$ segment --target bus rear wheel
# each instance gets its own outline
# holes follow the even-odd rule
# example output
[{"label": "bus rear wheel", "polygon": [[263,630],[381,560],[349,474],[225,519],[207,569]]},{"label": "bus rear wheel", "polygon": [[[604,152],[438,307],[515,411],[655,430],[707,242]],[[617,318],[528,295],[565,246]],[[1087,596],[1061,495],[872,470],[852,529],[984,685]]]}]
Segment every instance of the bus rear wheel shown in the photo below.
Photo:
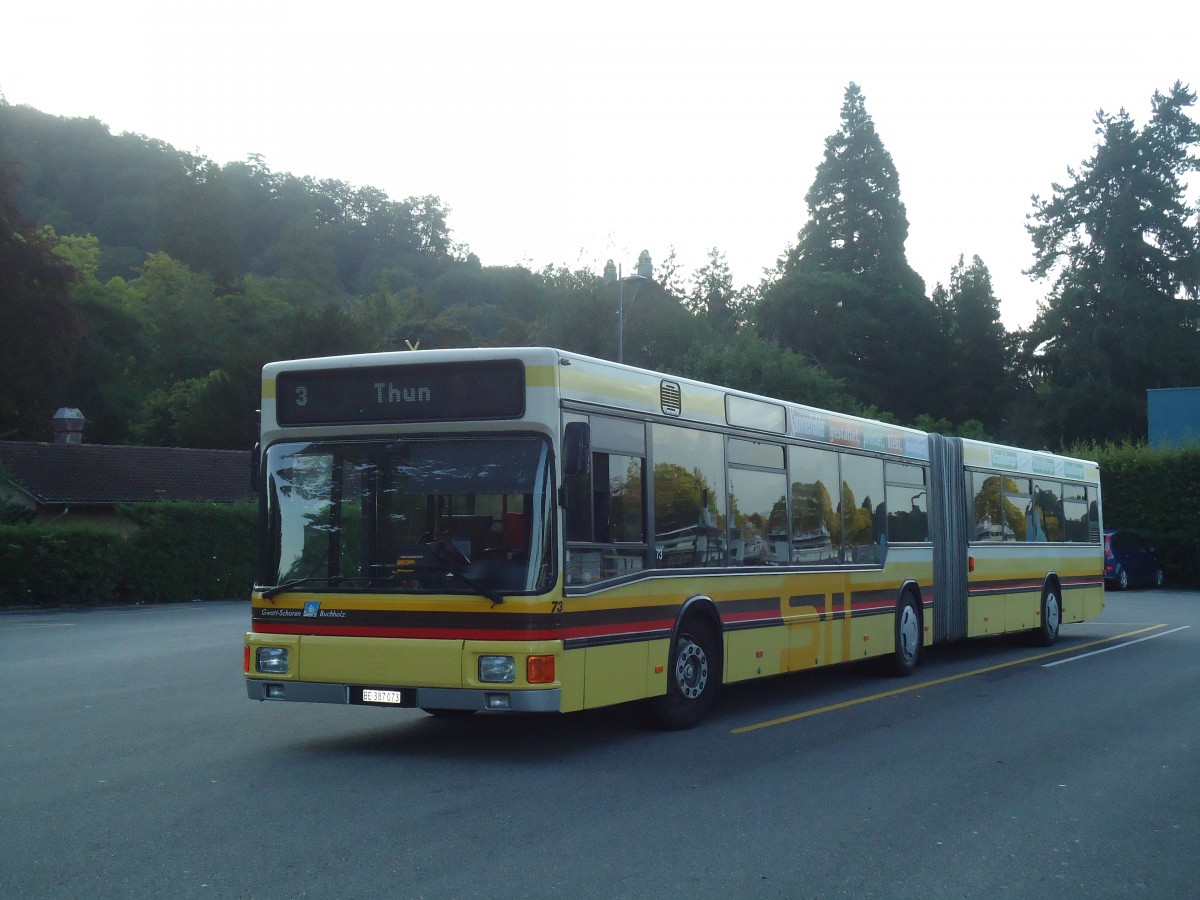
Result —
[{"label": "bus rear wheel", "polygon": [[1040,624],[1032,633],[1032,639],[1035,646],[1047,647],[1053,645],[1057,638],[1062,618],[1062,610],[1058,588],[1052,584],[1044,589],[1041,602]]},{"label": "bus rear wheel", "polygon": [[664,696],[653,698],[646,702],[651,722],[658,727],[668,730],[679,730],[692,727],[701,721],[713,704],[721,679],[721,670],[716,638],[708,625],[696,619],[690,619],[682,625],[673,640],[668,662],[667,692]]},{"label": "bus rear wheel", "polygon": [[901,677],[907,677],[913,673],[920,661],[922,642],[922,629],[920,612],[914,595],[907,591],[901,596],[896,613],[895,626],[895,647],[891,661],[891,667],[894,674]]}]

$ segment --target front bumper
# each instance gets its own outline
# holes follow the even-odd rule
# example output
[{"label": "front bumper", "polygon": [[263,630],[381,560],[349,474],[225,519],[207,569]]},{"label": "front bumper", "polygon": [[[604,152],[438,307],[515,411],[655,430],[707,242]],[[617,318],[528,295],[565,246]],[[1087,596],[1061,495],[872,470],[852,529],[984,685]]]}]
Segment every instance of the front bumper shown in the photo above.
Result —
[{"label": "front bumper", "polygon": [[506,690],[500,685],[495,689],[423,688],[386,688],[402,697],[400,702],[383,703],[364,701],[363,690],[378,687],[371,685],[278,681],[249,677],[246,681],[248,699],[254,700],[309,702],[408,708],[527,712],[557,712],[561,710],[561,688],[551,688],[540,690]]}]

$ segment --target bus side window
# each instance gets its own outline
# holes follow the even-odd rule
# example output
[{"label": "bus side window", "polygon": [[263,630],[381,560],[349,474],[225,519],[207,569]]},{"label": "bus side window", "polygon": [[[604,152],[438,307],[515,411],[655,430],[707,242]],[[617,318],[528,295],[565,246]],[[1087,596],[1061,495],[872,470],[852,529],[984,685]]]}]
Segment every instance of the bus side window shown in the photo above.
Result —
[{"label": "bus side window", "polygon": [[790,540],[792,562],[803,564],[824,564],[841,560],[841,520],[836,510],[834,497],[839,479],[838,456],[832,450],[792,446],[788,451],[790,472],[791,516]]},{"label": "bus side window", "polygon": [[584,542],[592,541],[593,518],[591,509],[592,503],[592,476],[595,467],[590,471],[568,477],[565,481],[566,504],[565,509],[565,536],[567,541]]},{"label": "bus side window", "polygon": [[1005,516],[1000,477],[981,473],[974,473],[976,492],[974,500],[974,518],[975,524],[973,540],[977,542],[1003,541],[1008,534],[1010,541],[1014,533],[1011,524]]},{"label": "bus side window", "polygon": [[852,563],[878,563],[882,561],[881,541],[885,531],[885,499],[883,463],[880,459],[843,453],[840,457],[842,482],[841,505],[843,544],[846,561]]},{"label": "bus side window", "polygon": [[612,453],[596,452],[591,455],[590,472],[567,479],[567,542],[593,546],[568,548],[568,583],[586,583],[642,570],[646,566],[644,460],[640,457]]}]

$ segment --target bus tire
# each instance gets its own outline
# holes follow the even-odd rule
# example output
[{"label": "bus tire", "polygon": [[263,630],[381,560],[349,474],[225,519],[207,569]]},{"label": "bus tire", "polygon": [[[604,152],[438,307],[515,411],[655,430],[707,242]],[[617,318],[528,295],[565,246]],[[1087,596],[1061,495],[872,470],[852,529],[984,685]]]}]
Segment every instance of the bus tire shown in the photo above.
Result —
[{"label": "bus tire", "polygon": [[1041,601],[1040,624],[1032,633],[1032,640],[1035,646],[1048,647],[1054,644],[1057,638],[1062,618],[1062,609],[1060,595],[1060,590],[1056,584],[1050,583],[1044,588]]},{"label": "bus tire", "polygon": [[717,640],[708,624],[695,616],[687,618],[679,628],[672,642],[668,663],[667,694],[646,701],[651,723],[665,730],[680,730],[693,727],[703,719],[714,702],[721,680],[721,665]]},{"label": "bus tire", "polygon": [[912,674],[921,661],[923,632],[920,609],[914,594],[906,590],[901,596],[897,607],[895,619],[895,645],[891,660],[891,670],[897,677],[906,677]]}]

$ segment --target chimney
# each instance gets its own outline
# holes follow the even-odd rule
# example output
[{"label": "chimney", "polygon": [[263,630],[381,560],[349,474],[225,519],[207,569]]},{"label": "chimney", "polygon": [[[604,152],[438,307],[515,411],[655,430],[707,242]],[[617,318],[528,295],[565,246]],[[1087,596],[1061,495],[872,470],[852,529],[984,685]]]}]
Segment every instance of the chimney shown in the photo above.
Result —
[{"label": "chimney", "polygon": [[616,267],[612,259],[608,259],[603,271],[603,276],[602,280],[605,285],[613,283],[618,279],[618,273]]},{"label": "chimney", "polygon": [[80,445],[82,441],[82,435],[85,422],[84,416],[79,409],[62,407],[56,411],[53,417],[54,444],[59,445]]},{"label": "chimney", "polygon": [[650,254],[647,250],[643,250],[639,256],[637,267],[637,275],[643,278],[652,279],[653,271]]}]

